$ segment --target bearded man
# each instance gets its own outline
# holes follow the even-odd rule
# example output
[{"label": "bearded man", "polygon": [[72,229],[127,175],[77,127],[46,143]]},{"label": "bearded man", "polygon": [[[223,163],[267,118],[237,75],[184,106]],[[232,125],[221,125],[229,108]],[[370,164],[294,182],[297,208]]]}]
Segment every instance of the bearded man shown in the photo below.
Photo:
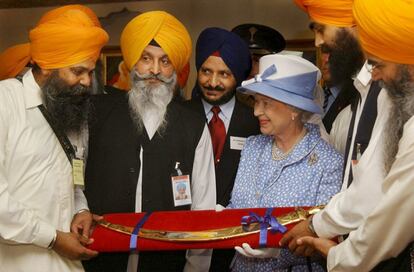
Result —
[{"label": "bearded man", "polygon": [[35,66],[25,73],[22,79],[8,79],[0,82],[0,247],[1,271],[83,271],[80,260],[96,256],[97,252],[89,250],[83,246],[91,242],[88,238],[92,219],[82,192],[77,186],[83,179],[77,179],[71,174],[75,171],[74,160],[80,163],[82,148],[73,137],[79,135],[87,120],[88,105],[91,83],[91,76],[101,49],[108,40],[108,34],[94,22],[95,15],[88,8],[81,6],[65,6],[45,14],[35,28],[30,31],[30,43],[15,47],[8,56],[8,66],[12,72],[5,77],[16,75],[30,60]]},{"label": "bearded man", "polygon": [[348,239],[336,246],[331,240],[318,238],[306,237],[299,239],[298,243],[307,244],[316,248],[327,257],[328,271],[412,271],[413,265],[413,250],[414,233],[413,229],[414,219],[411,215],[414,204],[413,186],[414,160],[414,117],[414,67],[413,42],[410,34],[414,33],[414,3],[410,1],[399,0],[391,2],[384,0],[355,0],[353,10],[358,29],[361,44],[367,55],[369,68],[375,80],[380,80],[386,88],[391,100],[391,110],[384,135],[385,141],[384,160],[383,164],[387,175],[382,185],[384,195],[378,204],[356,230],[351,232]]},{"label": "bearded man", "polygon": [[[345,155],[345,166],[342,190],[330,200],[324,210],[314,215],[310,220],[302,222],[285,235],[281,242],[297,253],[307,255],[311,254],[312,249],[296,245],[296,239],[302,236],[315,236],[327,238],[331,238],[341,235],[346,235],[360,226],[365,218],[378,204],[383,196],[382,185],[386,174],[383,163],[384,155],[384,140],[383,136],[386,131],[386,123],[389,115],[390,101],[385,91],[379,87],[377,82],[372,81],[370,73],[365,64],[358,74],[354,82],[359,94],[359,99],[352,107],[352,113],[348,121],[341,121],[344,132],[340,134],[348,134]],[[340,31],[346,31],[331,25],[342,24],[355,25],[352,13],[352,1],[320,1],[304,0],[299,2],[306,7],[311,18],[315,21],[324,21],[331,24],[318,27],[318,23],[314,25],[316,35],[315,42],[328,41],[333,39],[333,33]],[[341,114],[351,114],[350,108],[346,108]],[[352,31],[356,36],[356,27],[349,27],[348,31]],[[341,136],[336,133],[336,137]]]},{"label": "bearded man", "polygon": [[[345,1],[338,5],[337,3],[327,4],[323,0],[321,4],[312,0],[297,0],[296,3],[310,15],[310,22],[309,27],[315,34],[315,46],[321,49],[321,66],[322,76],[324,83],[324,93],[325,97],[323,107],[324,112],[323,121],[326,129],[329,133],[336,116],[347,106],[358,97],[358,93],[353,84],[354,79],[360,70],[364,62],[364,56],[357,40],[353,21],[349,11],[349,6],[353,1]],[[345,17],[340,19],[339,15],[332,14],[332,10],[337,11],[345,11]],[[324,15],[328,12],[328,16]]]},{"label": "bearded man", "polygon": [[[119,212],[139,212],[199,209],[211,209],[215,207],[216,197],[213,155],[209,132],[204,119],[181,105],[172,99],[178,76],[189,60],[191,52],[191,40],[185,27],[172,15],[161,11],[154,11],[141,14],[128,23],[121,35],[121,48],[125,64],[130,72],[132,89],[126,94],[119,94],[97,96],[94,102],[95,113],[91,119],[88,163],[86,171],[86,184],[85,193],[91,210],[99,214]],[[207,271],[210,263],[210,255],[200,255],[204,251],[188,251],[186,263],[185,252],[162,251],[158,252],[143,252],[130,254],[101,254],[95,259],[84,264],[87,271],[126,271],[127,267],[129,271],[143,271],[182,271],[185,265],[186,271]],[[182,175],[190,175],[190,180],[185,184],[191,193],[188,198],[191,202],[176,200],[171,176]]]}]

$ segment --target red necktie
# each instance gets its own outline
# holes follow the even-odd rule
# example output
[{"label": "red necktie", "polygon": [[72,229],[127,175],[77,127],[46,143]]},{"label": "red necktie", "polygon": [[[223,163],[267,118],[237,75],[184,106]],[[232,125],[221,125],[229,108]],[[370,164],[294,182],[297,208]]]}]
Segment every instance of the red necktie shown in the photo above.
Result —
[{"label": "red necktie", "polygon": [[213,112],[213,116],[208,125],[210,132],[212,141],[215,163],[216,164],[219,162],[223,149],[225,141],[226,135],[225,125],[218,115],[220,111],[221,111],[219,106],[213,106],[211,110]]}]

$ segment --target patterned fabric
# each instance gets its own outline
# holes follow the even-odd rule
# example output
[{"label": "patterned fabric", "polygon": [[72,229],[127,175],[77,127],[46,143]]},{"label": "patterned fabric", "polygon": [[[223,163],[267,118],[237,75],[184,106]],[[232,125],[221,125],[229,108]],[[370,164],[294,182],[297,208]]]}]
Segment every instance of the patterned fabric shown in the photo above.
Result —
[{"label": "patterned fabric", "polygon": [[[318,125],[306,124],[308,131],[306,135],[296,146],[290,155],[282,161],[276,161],[272,159],[272,149],[273,137],[264,135],[253,136],[248,138],[242,153],[238,171],[229,208],[269,207],[308,206],[326,204],[332,196],[339,191],[342,179],[342,167],[343,161],[342,156],[320,137]],[[281,256],[277,258],[261,259],[246,258],[236,253],[233,271],[287,271],[288,267],[293,267],[292,271],[308,271],[305,258],[295,256],[285,249],[281,249]],[[313,271],[325,271],[321,266],[313,261],[312,266]]]}]

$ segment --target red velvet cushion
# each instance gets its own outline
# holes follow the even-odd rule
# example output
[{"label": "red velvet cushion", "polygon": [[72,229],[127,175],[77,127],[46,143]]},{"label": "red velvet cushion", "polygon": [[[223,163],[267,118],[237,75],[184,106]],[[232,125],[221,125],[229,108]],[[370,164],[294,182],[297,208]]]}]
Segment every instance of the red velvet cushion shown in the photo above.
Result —
[{"label": "red velvet cushion", "polygon": [[[157,230],[184,231],[196,231],[216,229],[235,226],[240,226],[242,216],[249,215],[249,212],[254,212],[261,216],[265,214],[266,208],[256,208],[252,209],[229,209],[219,212],[213,210],[191,211],[183,211],[153,212],[142,228]],[[138,244],[137,249],[140,251],[163,250],[196,249],[213,248],[232,248],[245,242],[249,243],[253,248],[257,248],[259,244],[259,233],[241,237],[215,241],[201,242],[168,242],[142,238],[138,238]],[[129,251],[130,235],[119,233],[101,226],[97,226],[92,235],[94,242],[89,248],[102,252],[122,252]],[[105,220],[117,224],[134,227],[145,213],[120,213],[118,214],[110,214],[104,215]],[[267,247],[278,247],[278,243],[282,235],[279,233],[273,234],[268,230],[267,241]],[[279,216],[295,210],[295,208],[275,208],[272,213],[273,216]],[[289,224],[287,228],[291,228],[295,224]]]}]

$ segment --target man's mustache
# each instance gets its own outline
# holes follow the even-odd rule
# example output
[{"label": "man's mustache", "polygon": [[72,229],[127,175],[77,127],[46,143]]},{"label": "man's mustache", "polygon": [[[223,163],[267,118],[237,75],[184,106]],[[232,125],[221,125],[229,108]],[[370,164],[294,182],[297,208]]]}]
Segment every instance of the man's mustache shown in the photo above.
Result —
[{"label": "man's mustache", "polygon": [[224,91],[225,89],[223,87],[219,86],[220,85],[214,87],[210,85],[206,85],[208,86],[204,86],[204,90],[205,89],[212,91]]},{"label": "man's mustache", "polygon": [[167,84],[171,83],[174,79],[173,80],[173,76],[169,77],[166,77],[160,74],[139,74],[137,71],[136,73],[136,78],[139,80],[143,80],[156,79],[162,82]]}]

